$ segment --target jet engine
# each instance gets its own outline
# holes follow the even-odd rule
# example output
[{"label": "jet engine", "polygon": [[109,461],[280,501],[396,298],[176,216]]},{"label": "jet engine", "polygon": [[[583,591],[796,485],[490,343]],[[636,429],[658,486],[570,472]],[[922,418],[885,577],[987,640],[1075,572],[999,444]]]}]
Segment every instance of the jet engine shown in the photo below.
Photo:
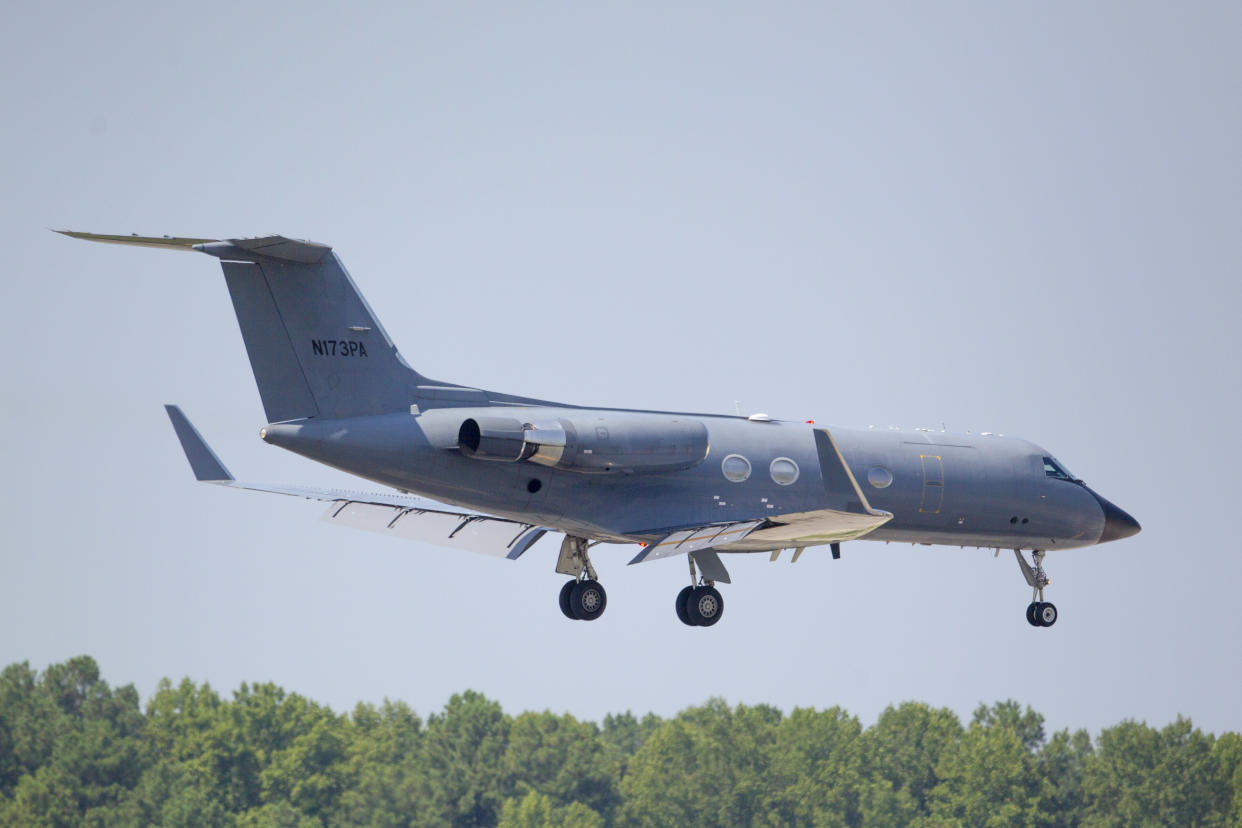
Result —
[{"label": "jet engine", "polygon": [[473,416],[463,421],[458,432],[458,448],[466,456],[474,459],[504,462],[525,461],[581,473],[642,472],[666,472],[688,468],[702,462],[708,451],[708,431],[700,421],[685,418],[636,414],[604,417],[588,416],[558,418],[529,423],[513,417]]}]

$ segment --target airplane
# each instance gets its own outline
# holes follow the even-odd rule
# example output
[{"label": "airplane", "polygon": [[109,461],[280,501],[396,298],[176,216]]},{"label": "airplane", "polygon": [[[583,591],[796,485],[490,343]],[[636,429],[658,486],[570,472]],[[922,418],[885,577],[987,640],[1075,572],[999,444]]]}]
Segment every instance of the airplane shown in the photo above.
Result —
[{"label": "airplane", "polygon": [[607,595],[588,553],[598,544],[639,544],[630,565],[684,555],[690,580],[675,596],[675,614],[685,625],[709,627],[721,620],[725,602],[716,585],[731,582],[722,554],[792,552],[793,562],[809,547],[827,545],[836,560],[845,541],[861,540],[1013,550],[1031,595],[1025,618],[1034,627],[1052,627],[1059,612],[1043,595],[1049,581],[1043,562],[1047,551],[1085,547],[1133,536],[1142,528],[1133,517],[1089,488],[1049,452],[1032,442],[996,434],[837,428],[772,418],[587,407],[506,394],[425,377],[405,362],[330,245],[277,236],[219,239],[58,232],[78,239],[203,253],[220,260],[266,417],[259,437],[270,444],[395,490],[379,493],[245,483],[234,479],[178,406],[165,407],[197,481],[328,502],[323,519],[332,523],[517,560],[548,532],[564,533],[554,571],[569,577],[558,594],[560,611],[570,620],[597,620],[606,609]]}]

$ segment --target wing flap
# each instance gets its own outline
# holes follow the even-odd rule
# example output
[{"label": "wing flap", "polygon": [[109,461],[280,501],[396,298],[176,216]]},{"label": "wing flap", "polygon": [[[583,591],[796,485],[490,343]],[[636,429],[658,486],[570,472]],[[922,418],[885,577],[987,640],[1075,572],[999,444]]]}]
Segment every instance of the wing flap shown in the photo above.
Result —
[{"label": "wing flap", "polygon": [[644,547],[630,564],[659,559],[739,542],[765,523],[764,519],[706,526],[676,531],[666,535],[659,540]]},{"label": "wing flap", "polygon": [[476,514],[451,513],[355,501],[333,502],[323,516],[324,521],[405,539],[511,559],[516,559],[549,530],[544,527]]}]

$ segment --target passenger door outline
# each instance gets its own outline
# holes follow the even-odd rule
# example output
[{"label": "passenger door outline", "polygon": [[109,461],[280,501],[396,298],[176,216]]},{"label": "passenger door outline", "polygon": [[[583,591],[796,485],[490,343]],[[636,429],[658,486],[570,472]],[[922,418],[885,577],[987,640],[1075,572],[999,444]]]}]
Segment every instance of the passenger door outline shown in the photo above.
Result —
[{"label": "passenger door outline", "polygon": [[942,456],[936,455],[921,455],[920,459],[923,473],[923,493],[919,512],[926,514],[939,514],[943,505],[944,484]]}]

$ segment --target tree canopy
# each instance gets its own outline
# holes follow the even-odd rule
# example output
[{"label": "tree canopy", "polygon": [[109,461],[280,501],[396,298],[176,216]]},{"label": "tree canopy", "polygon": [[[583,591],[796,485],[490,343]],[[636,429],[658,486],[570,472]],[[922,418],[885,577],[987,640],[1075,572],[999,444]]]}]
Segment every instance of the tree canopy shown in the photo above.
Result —
[{"label": "tree canopy", "polygon": [[1242,826],[1242,736],[1205,734],[1183,717],[1160,729],[1127,719],[1092,738],[1086,731],[1046,733],[1042,715],[1011,700],[979,707],[966,725],[951,711],[911,701],[887,708],[870,727],[840,708],[780,710],[766,705],[731,706],[715,698],[668,719],[626,712],[607,716],[601,725],[546,711],[512,715],[476,691],[457,694],[425,722],[405,703],[360,704],[345,715],[271,684],[244,684],[227,699],[204,683],[162,681],[144,708],[133,686],[111,688],[91,657],[81,656],[38,672],[22,662],[0,672],[0,824],[16,826],[122,825],[213,826],[504,826],[508,828],[699,825],[810,826]]}]

